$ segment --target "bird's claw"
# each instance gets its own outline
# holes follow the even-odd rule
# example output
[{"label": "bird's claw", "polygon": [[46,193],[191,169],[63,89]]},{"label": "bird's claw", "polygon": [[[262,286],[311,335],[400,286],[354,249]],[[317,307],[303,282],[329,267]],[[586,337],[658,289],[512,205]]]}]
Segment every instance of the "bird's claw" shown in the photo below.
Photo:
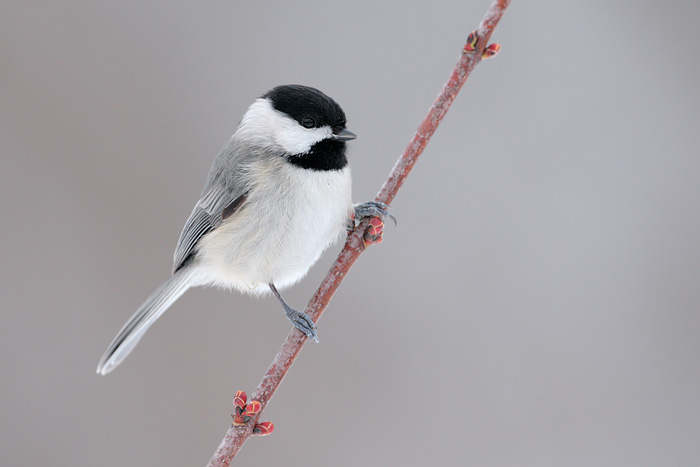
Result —
[{"label": "bird's claw", "polygon": [[369,202],[361,203],[354,205],[354,217],[356,221],[360,220],[367,217],[376,217],[382,220],[388,217],[397,225],[397,219],[388,211],[392,208],[384,203],[376,201],[371,201]]},{"label": "bird's claw", "polygon": [[285,310],[288,318],[294,326],[306,335],[310,339],[312,339],[318,343],[318,334],[316,325],[307,313],[290,308]]},{"label": "bird's claw", "polygon": [[362,236],[362,240],[365,247],[369,245],[381,243],[383,236],[384,219],[388,217],[393,221],[396,226],[397,223],[396,218],[389,213],[390,206],[384,203],[376,201],[369,201],[371,202],[362,203],[355,205],[354,208],[352,223],[360,222],[364,218],[370,218],[367,229]]}]

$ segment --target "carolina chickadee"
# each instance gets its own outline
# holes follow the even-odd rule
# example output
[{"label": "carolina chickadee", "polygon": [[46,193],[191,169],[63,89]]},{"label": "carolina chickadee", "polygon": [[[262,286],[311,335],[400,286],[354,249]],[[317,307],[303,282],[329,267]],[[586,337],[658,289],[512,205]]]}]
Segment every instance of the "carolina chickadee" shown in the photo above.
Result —
[{"label": "carolina chickadee", "polygon": [[314,88],[296,85],[286,85],[274,88],[256,100],[248,109],[233,136],[214,161],[201,196],[185,225],[175,249],[173,275],[147,299],[114,338],[98,364],[97,373],[104,375],[115,369],[133,349],[150,326],[191,286],[215,285],[255,295],[272,292],[281,303],[289,320],[310,338],[317,340],[317,327],[306,313],[291,308],[277,291],[298,282],[331,243],[337,240],[346,229],[354,211],[356,217],[376,216],[382,218],[388,214],[386,204],[371,202],[353,206],[351,199],[351,175],[346,156],[346,142],[357,136],[346,128],[346,117],[340,106],[332,99]]}]

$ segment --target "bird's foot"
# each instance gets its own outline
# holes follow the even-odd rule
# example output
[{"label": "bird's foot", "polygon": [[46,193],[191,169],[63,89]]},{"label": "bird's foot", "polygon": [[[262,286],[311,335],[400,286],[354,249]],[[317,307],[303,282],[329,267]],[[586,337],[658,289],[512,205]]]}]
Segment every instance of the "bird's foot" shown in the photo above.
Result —
[{"label": "bird's foot", "polygon": [[302,311],[296,310],[288,306],[284,306],[286,315],[293,325],[302,332],[310,339],[312,339],[318,343],[318,333],[316,325],[308,314]]},{"label": "bird's foot", "polygon": [[384,219],[388,217],[393,221],[396,226],[397,223],[396,218],[389,213],[390,206],[384,203],[373,201],[362,203],[355,205],[352,219],[353,229],[355,226],[354,224],[360,221],[364,218],[370,218],[368,227],[362,238],[365,248],[369,245],[381,243],[383,236]]}]

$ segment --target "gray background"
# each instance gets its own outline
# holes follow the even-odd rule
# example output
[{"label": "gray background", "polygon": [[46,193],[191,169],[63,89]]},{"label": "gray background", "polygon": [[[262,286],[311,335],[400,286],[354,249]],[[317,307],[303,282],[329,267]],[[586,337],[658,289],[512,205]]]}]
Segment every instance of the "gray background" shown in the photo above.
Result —
[{"label": "gray background", "polygon": [[[307,346],[263,417],[278,427],[272,437],[251,439],[239,456],[238,465],[700,466],[700,230],[698,138],[698,2],[568,2],[514,1],[492,39],[504,47],[498,58],[480,64],[395,201],[398,228],[387,227],[384,243],[362,255],[320,323],[321,344]],[[339,101],[360,138],[350,145],[356,201],[372,199],[457,60],[466,34],[480,22],[489,1],[437,2],[197,2],[5,2],[0,17],[0,180],[2,241],[0,355],[0,465],[133,466],[205,464],[226,430],[236,389],[253,390],[290,328],[274,298],[260,300],[208,288],[189,291],[151,331],[124,365],[106,378],[93,374],[99,357],[128,316],[169,273],[175,240],[201,189],[210,163],[254,98],[278,83],[302,83],[318,87]],[[337,245],[286,298],[303,307],[335,257]]]}]

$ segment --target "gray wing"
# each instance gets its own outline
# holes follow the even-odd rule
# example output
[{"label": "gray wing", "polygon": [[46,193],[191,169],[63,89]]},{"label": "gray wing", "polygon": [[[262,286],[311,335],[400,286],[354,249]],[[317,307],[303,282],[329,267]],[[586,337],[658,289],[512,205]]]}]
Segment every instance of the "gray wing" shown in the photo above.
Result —
[{"label": "gray wing", "polygon": [[218,227],[225,220],[235,213],[245,202],[247,193],[240,188],[214,185],[207,188],[193,210],[184,227],[179,239],[174,255],[174,262],[173,271],[177,271],[185,262],[193,252],[197,243],[204,235]]},{"label": "gray wing", "polygon": [[180,236],[174,255],[174,262],[173,271],[180,269],[196,249],[196,245],[203,236],[220,226],[222,222],[232,216],[244,204],[248,192],[253,186],[249,168],[251,161],[259,159],[261,155],[242,145],[234,136],[216,157],[208,175],[204,190],[188,219]]}]

